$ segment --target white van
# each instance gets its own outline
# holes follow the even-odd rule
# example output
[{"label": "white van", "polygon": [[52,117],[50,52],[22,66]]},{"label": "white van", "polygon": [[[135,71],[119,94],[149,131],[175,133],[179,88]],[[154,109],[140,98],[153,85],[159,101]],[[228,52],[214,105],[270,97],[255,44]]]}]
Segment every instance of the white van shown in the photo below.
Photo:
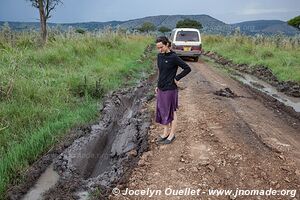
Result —
[{"label": "white van", "polygon": [[191,57],[197,62],[201,53],[202,47],[200,31],[198,29],[190,28],[177,28],[172,30],[170,38],[172,50],[177,53],[178,56],[183,57]]}]

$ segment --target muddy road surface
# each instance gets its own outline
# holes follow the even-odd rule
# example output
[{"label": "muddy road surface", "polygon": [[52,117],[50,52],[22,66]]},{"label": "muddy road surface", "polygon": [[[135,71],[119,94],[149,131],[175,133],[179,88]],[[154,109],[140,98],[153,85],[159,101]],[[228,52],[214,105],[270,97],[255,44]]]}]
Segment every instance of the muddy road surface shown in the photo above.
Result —
[{"label": "muddy road surface", "polygon": [[[179,101],[177,137],[171,145],[156,145],[155,138],[164,130],[157,124],[153,123],[148,134],[149,136],[150,150],[144,153],[126,184],[121,184],[112,192],[124,194],[117,195],[111,194],[109,199],[222,199],[299,199],[300,187],[300,130],[299,115],[292,113],[281,104],[250,88],[233,79],[228,75],[202,61],[197,63],[189,62],[192,72],[180,82]],[[224,195],[213,193],[213,189],[226,190],[232,190],[231,194]],[[154,113],[155,109],[155,98],[149,105],[149,109]],[[250,194],[251,190],[259,190],[260,195]],[[273,191],[273,195],[268,191]]]},{"label": "muddy road surface", "polygon": [[154,122],[155,107],[154,88],[156,84],[155,74],[135,88],[118,91],[107,97],[98,123],[92,124],[85,128],[82,134],[61,144],[38,162],[27,175],[30,181],[22,185],[12,188],[9,193],[10,199],[163,199],[212,199],[284,199],[295,200],[300,199],[300,115],[277,100],[234,79],[227,74],[201,60],[197,62],[188,62],[192,69],[191,73],[180,82],[179,91],[178,125],[174,142],[168,145],[157,145],[156,140],[157,136],[164,130]]}]

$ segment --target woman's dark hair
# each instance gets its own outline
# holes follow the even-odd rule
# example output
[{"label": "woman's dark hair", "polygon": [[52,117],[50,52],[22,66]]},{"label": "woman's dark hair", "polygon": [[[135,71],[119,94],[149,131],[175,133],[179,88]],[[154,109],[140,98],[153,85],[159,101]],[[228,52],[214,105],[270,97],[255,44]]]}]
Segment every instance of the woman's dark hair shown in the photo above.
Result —
[{"label": "woman's dark hair", "polygon": [[171,43],[167,37],[165,36],[159,36],[158,38],[157,36],[156,43],[162,42],[162,44],[167,45],[165,46],[171,47]]}]

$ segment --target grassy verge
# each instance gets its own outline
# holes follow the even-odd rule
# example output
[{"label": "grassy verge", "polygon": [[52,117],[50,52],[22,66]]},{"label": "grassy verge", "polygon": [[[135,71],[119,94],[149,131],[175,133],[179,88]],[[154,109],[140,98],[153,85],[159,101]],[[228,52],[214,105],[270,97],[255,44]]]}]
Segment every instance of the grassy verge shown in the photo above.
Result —
[{"label": "grassy verge", "polygon": [[284,81],[289,81],[287,80],[295,81],[300,83],[300,44],[299,46],[300,39],[296,37],[295,38],[281,37],[275,37],[271,38],[259,37],[233,36],[215,36],[210,35],[206,36],[203,36],[203,42],[205,51],[213,51],[228,59],[231,59],[234,63],[243,64],[247,64],[253,67],[259,65],[263,65],[269,67],[278,79]]},{"label": "grassy verge", "polygon": [[101,101],[101,97],[107,92],[119,88],[128,80],[136,80],[144,73],[148,73],[153,70],[151,60],[138,61],[146,46],[152,42],[152,38],[143,36],[124,36],[116,34],[99,36],[91,35],[79,35],[72,37],[58,36],[53,37],[46,47],[42,48],[35,47],[32,37],[28,36],[20,38],[12,44],[0,37],[0,72],[1,76],[0,83],[0,194],[3,196],[9,184],[17,183],[22,172],[39,157],[60,140],[67,131],[73,126],[87,123],[96,118],[98,114],[97,104]]}]

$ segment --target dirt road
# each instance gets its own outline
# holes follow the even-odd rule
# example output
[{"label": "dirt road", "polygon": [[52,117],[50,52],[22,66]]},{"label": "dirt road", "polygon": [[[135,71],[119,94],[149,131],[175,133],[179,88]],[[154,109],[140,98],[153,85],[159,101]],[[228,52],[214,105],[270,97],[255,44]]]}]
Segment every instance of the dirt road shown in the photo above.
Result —
[{"label": "dirt road", "polygon": [[[215,68],[202,61],[197,63],[189,62],[192,72],[181,81],[179,96],[178,126],[175,141],[170,145],[157,145],[154,140],[163,129],[153,122],[149,134],[150,150],[144,153],[137,167],[130,176],[129,183],[117,186],[123,193],[127,188],[136,192],[149,189],[145,195],[111,195],[109,199],[149,199],[150,191],[156,192],[151,199],[294,199],[299,199],[300,187],[300,122],[278,109],[271,108],[266,101],[257,96],[254,92]],[[237,188],[241,190],[267,190],[271,188],[279,192],[285,193],[284,189],[290,190],[287,195],[278,195],[272,196],[256,195],[252,196],[234,195]],[[228,87],[240,97],[230,98],[214,95],[215,91]],[[233,189],[232,195],[223,196],[209,195],[209,189]],[[184,189],[185,195],[166,195],[180,189]],[[196,190],[200,188],[200,193],[194,195],[185,188]],[[155,100],[148,104],[153,113],[155,109]]]}]

